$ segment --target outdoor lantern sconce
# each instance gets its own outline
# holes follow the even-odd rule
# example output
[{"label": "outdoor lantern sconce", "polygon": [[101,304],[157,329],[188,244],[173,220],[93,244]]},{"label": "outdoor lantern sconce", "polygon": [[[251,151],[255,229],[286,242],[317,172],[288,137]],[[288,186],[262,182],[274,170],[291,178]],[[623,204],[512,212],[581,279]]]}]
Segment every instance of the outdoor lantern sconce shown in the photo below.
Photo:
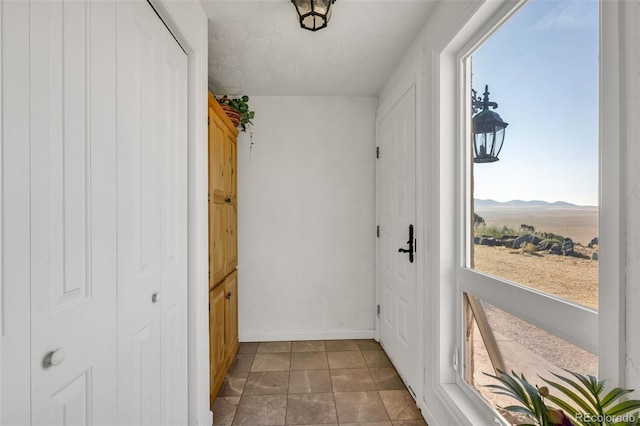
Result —
[{"label": "outdoor lantern sconce", "polygon": [[326,27],[331,16],[332,11],[331,7],[335,0],[292,0],[298,15],[301,27],[311,31],[316,31]]},{"label": "outdoor lantern sconce", "polygon": [[489,101],[489,95],[488,86],[487,84],[482,98],[478,96],[476,91],[472,89],[472,110],[474,115],[472,119],[474,158],[474,163],[491,163],[499,160],[498,156],[502,148],[505,135],[505,130],[508,125],[496,112],[490,110],[490,108],[496,109],[499,104]]}]

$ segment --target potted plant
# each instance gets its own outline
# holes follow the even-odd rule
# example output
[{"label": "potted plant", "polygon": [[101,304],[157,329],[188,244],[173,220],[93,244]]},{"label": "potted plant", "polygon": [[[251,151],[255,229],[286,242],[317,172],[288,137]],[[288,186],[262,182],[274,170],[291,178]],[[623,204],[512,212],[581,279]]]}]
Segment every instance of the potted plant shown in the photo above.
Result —
[{"label": "potted plant", "polygon": [[[536,426],[549,426],[553,425],[570,426],[591,426],[610,425],[623,426],[640,425],[640,418],[636,410],[640,409],[640,400],[631,399],[620,401],[623,397],[633,391],[616,387],[605,393],[606,381],[598,379],[592,375],[587,376],[567,370],[563,370],[568,372],[567,376],[551,373],[557,380],[550,380],[540,377],[546,385],[541,387],[535,386],[529,383],[523,374],[518,375],[514,372],[510,375],[500,371],[496,375],[484,374],[497,380],[499,384],[487,385],[494,393],[511,397],[518,401],[517,405],[502,407],[504,410],[526,416],[528,422],[523,425]],[[557,391],[559,395],[552,395],[550,389]]]},{"label": "potted plant", "polygon": [[248,100],[249,102],[249,97],[245,95],[238,98],[230,98],[226,95],[220,97],[216,97],[216,99],[223,108],[235,126],[240,128],[241,131],[246,132],[248,126],[253,125],[252,120],[255,116],[255,112],[249,109]]}]

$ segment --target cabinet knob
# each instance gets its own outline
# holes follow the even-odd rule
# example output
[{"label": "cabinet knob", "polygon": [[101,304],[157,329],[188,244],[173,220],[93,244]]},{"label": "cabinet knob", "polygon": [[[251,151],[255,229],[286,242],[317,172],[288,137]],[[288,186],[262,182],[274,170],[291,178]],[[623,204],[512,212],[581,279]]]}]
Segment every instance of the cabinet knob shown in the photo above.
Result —
[{"label": "cabinet knob", "polygon": [[157,292],[153,294],[151,300],[152,298],[152,303],[158,303],[160,300],[160,296],[158,292]]},{"label": "cabinet knob", "polygon": [[63,348],[59,348],[46,354],[43,363],[45,368],[53,366],[58,366],[64,361],[66,353]]},{"label": "cabinet knob", "polygon": [[226,294],[226,298],[229,299],[231,298],[232,294],[233,293],[229,292]]},{"label": "cabinet knob", "polygon": [[231,198],[225,198],[225,202],[228,203],[232,202],[231,201]]}]

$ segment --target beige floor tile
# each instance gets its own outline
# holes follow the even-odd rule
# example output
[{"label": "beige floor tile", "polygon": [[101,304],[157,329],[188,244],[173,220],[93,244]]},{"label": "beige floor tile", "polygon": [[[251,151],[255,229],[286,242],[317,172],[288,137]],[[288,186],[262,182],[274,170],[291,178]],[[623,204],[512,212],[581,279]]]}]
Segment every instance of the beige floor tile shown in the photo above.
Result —
[{"label": "beige floor tile", "polygon": [[212,407],[213,415],[213,424],[217,426],[220,425],[228,426],[232,425],[240,399],[240,397],[217,397],[214,402],[213,409]]},{"label": "beige floor tile", "polygon": [[257,342],[242,342],[239,344],[239,348],[238,353],[244,354],[249,353],[256,353],[259,343]]},{"label": "beige floor tile", "polygon": [[424,419],[419,420],[399,421],[393,421],[392,424],[394,426],[428,426],[428,425]]},{"label": "beige floor tile", "polygon": [[247,378],[249,374],[248,372],[229,372],[225,378],[222,386],[218,394],[219,397],[238,397],[242,395]]},{"label": "beige floor tile", "polygon": [[288,389],[289,375],[289,371],[265,371],[257,372],[258,371],[249,373],[244,390],[244,395],[263,395],[286,394]]},{"label": "beige floor tile", "polygon": [[345,369],[331,370],[331,380],[334,393],[335,392],[366,391],[369,390],[376,390],[376,386],[370,373],[367,368],[362,368],[358,369]]},{"label": "beige floor tile", "polygon": [[383,351],[361,351],[362,354],[368,367],[372,368],[393,367],[391,362]]},{"label": "beige floor tile", "polygon": [[404,383],[393,367],[387,367],[385,368],[370,368],[369,370],[372,376],[376,386],[377,390],[406,390]]},{"label": "beige floor tile", "polygon": [[327,356],[326,352],[295,352],[291,354],[291,370],[315,370],[328,369],[329,367],[327,360]]},{"label": "beige floor tile", "polygon": [[329,363],[329,368],[334,369],[357,368],[365,368],[366,364],[362,355],[360,351],[342,351],[340,352],[327,352],[327,355]]},{"label": "beige floor tile", "polygon": [[373,422],[353,423],[341,423],[340,426],[392,426],[392,423],[389,421],[384,421],[380,422]]},{"label": "beige floor tile", "polygon": [[352,340],[330,340],[325,342],[326,351],[360,351],[359,347],[356,341]]},{"label": "beige floor tile", "polygon": [[292,343],[292,352],[322,352],[326,350],[324,341],[320,340],[315,341],[297,341]]},{"label": "beige floor tile", "polygon": [[291,371],[289,378],[289,387],[288,391],[290,394],[297,393],[316,393],[331,392],[332,388],[329,370],[303,370],[301,371]]},{"label": "beige floor tile", "polygon": [[368,340],[358,340],[357,342],[358,346],[361,351],[382,351],[382,348],[379,343],[372,339]]},{"label": "beige floor tile", "polygon": [[285,424],[287,397],[284,395],[267,395],[263,396],[243,396],[238,406],[234,420],[232,425],[257,426],[280,426]]},{"label": "beige floor tile", "polygon": [[251,372],[258,371],[278,371],[289,370],[290,366],[290,353],[257,353],[253,361],[251,368]]},{"label": "beige floor tile", "polygon": [[334,393],[339,422],[342,423],[356,423],[382,421],[390,420],[380,397],[377,391],[361,391],[359,392],[340,392]]},{"label": "beige floor tile", "polygon": [[291,342],[262,342],[258,344],[257,353],[278,353],[291,352],[291,346],[292,346]]},{"label": "beige floor tile", "polygon": [[382,400],[391,420],[417,420],[422,419],[422,415],[418,409],[415,402],[407,390],[384,390],[379,392]]},{"label": "beige floor tile", "polygon": [[254,358],[254,354],[237,354],[230,369],[230,372],[233,373],[250,372],[251,368]]},{"label": "beige floor tile", "polygon": [[286,425],[295,425],[319,423],[328,423],[337,421],[336,409],[332,393],[315,393],[313,394],[292,394],[288,395],[286,421]]}]

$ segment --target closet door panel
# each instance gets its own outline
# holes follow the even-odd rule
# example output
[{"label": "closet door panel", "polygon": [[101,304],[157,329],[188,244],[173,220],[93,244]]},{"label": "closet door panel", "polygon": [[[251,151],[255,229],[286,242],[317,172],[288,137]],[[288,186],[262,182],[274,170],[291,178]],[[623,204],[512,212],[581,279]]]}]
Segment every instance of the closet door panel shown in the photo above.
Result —
[{"label": "closet door panel", "polygon": [[118,418],[120,424],[153,425],[160,424],[160,308],[157,298],[161,288],[159,191],[160,175],[158,143],[161,139],[159,78],[161,40],[163,27],[149,6],[142,2],[117,2],[117,57],[118,179]]},{"label": "closet door panel", "polygon": [[[32,3],[30,11],[31,125],[31,358],[32,365],[31,396],[32,423],[46,425],[107,423],[115,420],[116,387],[115,374],[116,347],[115,226],[115,158],[113,108],[114,69],[104,66],[114,59],[114,19],[113,6],[82,2],[51,1]],[[106,56],[100,59],[90,53],[99,50]],[[96,99],[105,96],[102,105],[98,106]]]},{"label": "closet door panel", "polygon": [[187,57],[168,31],[162,31],[161,78],[160,92],[162,109],[160,119],[163,128],[160,141],[161,157],[161,196],[160,200],[161,278],[161,328],[162,332],[161,349],[162,425],[185,424],[187,417],[188,392],[187,383],[188,372],[187,347],[187,235],[187,84]]}]

